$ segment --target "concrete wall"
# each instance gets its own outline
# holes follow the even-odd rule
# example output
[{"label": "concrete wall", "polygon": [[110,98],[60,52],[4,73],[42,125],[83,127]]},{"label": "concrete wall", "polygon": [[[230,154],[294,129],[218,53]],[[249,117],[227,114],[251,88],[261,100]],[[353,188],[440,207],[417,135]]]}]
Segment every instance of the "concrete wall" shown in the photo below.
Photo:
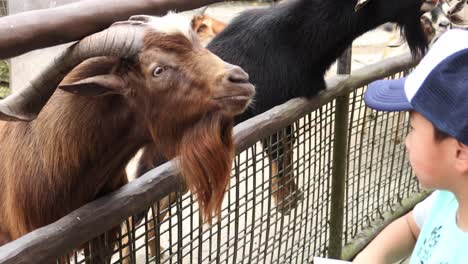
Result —
[{"label": "concrete wall", "polygon": [[[11,59],[10,78],[10,87],[14,90],[20,89],[22,87],[35,76],[49,63],[60,50],[69,45],[62,45],[55,47],[34,51],[15,58]],[[32,10],[49,8],[78,1],[79,0],[10,0],[8,3],[9,15]]]}]

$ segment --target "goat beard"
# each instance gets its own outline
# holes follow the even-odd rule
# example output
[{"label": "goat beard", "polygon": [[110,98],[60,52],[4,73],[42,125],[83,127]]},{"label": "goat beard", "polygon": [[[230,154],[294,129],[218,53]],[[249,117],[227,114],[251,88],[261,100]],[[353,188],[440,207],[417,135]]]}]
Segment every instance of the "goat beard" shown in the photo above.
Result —
[{"label": "goat beard", "polygon": [[229,182],[234,154],[234,146],[232,137],[233,119],[218,113],[212,113],[205,117],[184,134],[179,147],[180,163],[180,167],[188,187],[196,196],[199,204],[204,221],[211,223],[213,215],[220,215],[224,193]]},{"label": "goat beard", "polygon": [[424,33],[423,26],[419,17],[414,17],[410,16],[404,23],[398,24],[402,33],[406,40],[414,58],[422,58],[428,50],[428,46],[429,42],[427,37]]},{"label": "goat beard", "polygon": [[[232,164],[234,157],[234,145],[232,135],[234,121],[232,117],[219,113],[207,113],[195,122],[191,123],[180,124],[173,128],[166,127],[162,130],[152,130],[153,138],[164,154],[169,159],[179,155],[178,163],[182,175],[189,190],[196,196],[200,208],[203,221],[211,223],[214,215],[219,216],[221,211],[221,207],[225,191],[230,179]],[[160,140],[165,138],[171,140]]]}]

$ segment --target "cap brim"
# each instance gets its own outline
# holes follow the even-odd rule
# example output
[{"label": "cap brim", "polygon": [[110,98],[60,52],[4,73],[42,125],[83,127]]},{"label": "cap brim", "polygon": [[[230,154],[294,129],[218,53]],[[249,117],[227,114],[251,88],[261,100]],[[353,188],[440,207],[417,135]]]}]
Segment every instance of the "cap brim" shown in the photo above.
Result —
[{"label": "cap brim", "polygon": [[413,109],[411,105],[406,96],[404,88],[406,78],[400,78],[402,79],[390,80],[381,80],[373,82],[367,86],[368,88],[364,95],[364,101],[367,106],[376,110],[387,111],[404,111]]}]

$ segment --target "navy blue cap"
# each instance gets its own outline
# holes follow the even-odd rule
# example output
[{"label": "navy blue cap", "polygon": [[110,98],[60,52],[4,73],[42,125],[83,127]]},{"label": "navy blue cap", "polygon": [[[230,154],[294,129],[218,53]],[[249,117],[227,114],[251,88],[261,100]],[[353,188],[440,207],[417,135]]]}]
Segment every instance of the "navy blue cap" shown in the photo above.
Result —
[{"label": "navy blue cap", "polygon": [[396,111],[411,110],[412,107],[406,96],[404,89],[406,78],[400,78],[402,79],[390,80],[382,80],[376,81],[370,84],[368,89],[364,95],[364,99],[367,106],[371,108],[380,110],[385,111]]},{"label": "navy blue cap", "polygon": [[421,114],[440,130],[455,138],[461,142],[468,145],[468,31],[453,29],[443,34],[417,66],[407,77],[395,80],[379,80],[370,84],[364,96],[365,104],[371,108],[384,111],[397,111],[414,110]]}]

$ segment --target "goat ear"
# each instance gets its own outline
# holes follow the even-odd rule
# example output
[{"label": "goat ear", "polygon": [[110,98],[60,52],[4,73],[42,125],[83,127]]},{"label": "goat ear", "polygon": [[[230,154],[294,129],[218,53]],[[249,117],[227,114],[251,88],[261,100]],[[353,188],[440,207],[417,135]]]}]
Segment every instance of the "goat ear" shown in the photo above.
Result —
[{"label": "goat ear", "polygon": [[464,18],[457,14],[450,16],[450,21],[455,24],[458,25],[464,25],[462,26],[468,25],[468,19],[464,19]]},{"label": "goat ear", "polygon": [[125,86],[124,82],[121,78],[117,76],[112,74],[106,75],[100,75],[91,77],[69,84],[60,84],[59,87],[61,90],[82,96],[97,96],[111,94],[122,94]]},{"label": "goat ear", "polygon": [[355,6],[354,11],[355,9],[355,13],[356,12],[366,5],[369,1],[372,1],[370,0],[358,0],[356,5]]},{"label": "goat ear", "polygon": [[463,10],[468,1],[464,0],[457,0],[455,4],[449,8],[448,15],[450,16],[454,15]]}]

